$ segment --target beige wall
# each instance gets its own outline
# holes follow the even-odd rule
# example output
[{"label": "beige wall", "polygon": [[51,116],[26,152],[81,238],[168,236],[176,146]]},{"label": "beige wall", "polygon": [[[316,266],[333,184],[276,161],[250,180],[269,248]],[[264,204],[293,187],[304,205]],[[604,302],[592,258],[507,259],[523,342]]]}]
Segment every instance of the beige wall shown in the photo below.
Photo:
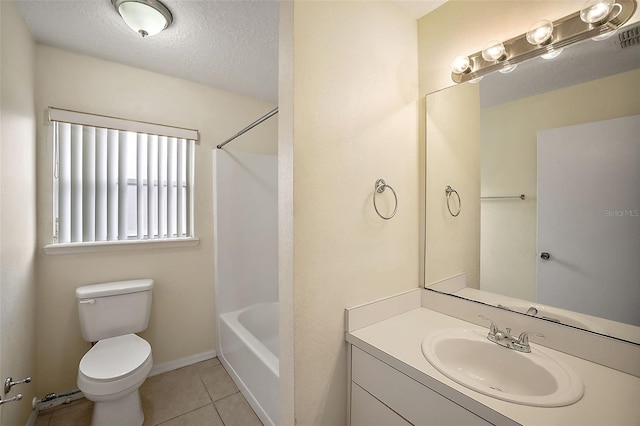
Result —
[{"label": "beige wall", "polygon": [[[40,45],[37,49],[36,100],[38,139],[38,332],[39,395],[76,388],[77,363],[90,346],[80,336],[74,289],[79,286],[92,283],[148,276],[156,281],[150,324],[142,336],[152,344],[155,365],[215,350],[213,259],[212,175],[212,148],[273,108],[272,104],[174,78]],[[69,255],[45,255],[41,248],[52,241],[52,146],[50,138],[50,126],[45,120],[45,110],[49,106],[196,129],[200,130],[201,142],[196,147],[195,180],[195,231],[200,240],[199,246],[190,248],[157,248],[140,251],[123,251]],[[277,118],[272,118],[235,142],[229,148],[274,154],[277,149]]]},{"label": "beige wall", "polygon": [[[294,302],[295,396],[295,423],[302,425],[345,425],[347,404],[346,345],[344,338],[344,308],[418,286],[418,257],[417,34],[416,21],[392,2],[361,2],[301,1],[292,4],[293,10],[283,14],[281,37],[289,35],[289,40],[281,40],[281,55],[289,59],[281,61],[287,68],[281,70],[281,110],[293,116],[280,131],[281,176],[288,173],[293,183],[280,180],[281,203],[281,235],[290,236],[294,252],[280,251],[290,259],[281,259],[282,284]],[[399,203],[397,216],[385,222],[375,214],[372,203],[374,182],[383,177],[397,192]],[[391,193],[385,192],[380,208],[388,209]],[[282,374],[288,376],[293,367],[283,359]],[[283,412],[283,423],[293,423],[292,413]]]},{"label": "beige wall", "polygon": [[35,395],[38,379],[36,368],[36,288],[34,258],[36,247],[36,189],[35,185],[36,165],[36,142],[34,96],[35,43],[12,1],[1,1],[0,5],[1,25],[1,72],[0,195],[0,374],[2,381],[9,376],[19,380],[30,375],[34,380],[31,384],[18,386],[3,398],[12,397],[19,393],[23,394],[24,400],[0,406],[0,424],[7,425],[25,424],[31,412],[31,400]]},{"label": "beige wall", "polygon": [[537,131],[616,118],[640,113],[640,105],[636,91],[628,89],[636,86],[640,80],[640,70],[635,70],[483,109],[481,113],[482,141],[482,194],[526,194],[526,202],[483,202],[482,207],[482,289],[526,300],[536,300],[536,255]]},{"label": "beige wall", "polygon": [[[478,85],[465,84],[429,95],[426,102],[426,128],[429,142],[426,147],[426,224],[425,283],[428,285],[466,272],[467,286],[479,289],[480,279],[480,182],[478,178],[480,171],[480,101]],[[461,203],[459,207],[456,193],[450,196],[448,208],[445,190],[445,186],[450,186],[457,191]],[[457,210],[461,206],[458,216],[453,217]]]}]

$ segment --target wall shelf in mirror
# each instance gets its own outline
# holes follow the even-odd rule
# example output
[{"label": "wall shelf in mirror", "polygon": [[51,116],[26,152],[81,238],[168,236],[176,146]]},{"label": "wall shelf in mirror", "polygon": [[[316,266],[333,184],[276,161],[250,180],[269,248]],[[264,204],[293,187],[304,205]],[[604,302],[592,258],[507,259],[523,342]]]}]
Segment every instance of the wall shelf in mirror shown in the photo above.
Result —
[{"label": "wall shelf in mirror", "polygon": [[521,195],[507,196],[485,196],[481,197],[481,200],[513,200],[517,199],[521,200],[525,200],[526,198],[525,194],[519,194]]}]

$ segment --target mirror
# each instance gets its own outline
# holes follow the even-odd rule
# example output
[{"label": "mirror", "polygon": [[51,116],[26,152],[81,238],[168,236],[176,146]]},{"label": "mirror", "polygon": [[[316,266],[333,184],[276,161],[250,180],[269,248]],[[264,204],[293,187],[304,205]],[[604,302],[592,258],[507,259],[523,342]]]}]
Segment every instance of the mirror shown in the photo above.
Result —
[{"label": "mirror", "polygon": [[[495,73],[488,75],[478,84],[466,83],[426,95],[425,287],[528,315],[640,344],[640,101],[640,45],[622,47],[618,36],[600,42],[588,41],[566,48],[559,57],[550,60],[532,59],[508,74]],[[449,185],[456,193],[444,191]]]}]

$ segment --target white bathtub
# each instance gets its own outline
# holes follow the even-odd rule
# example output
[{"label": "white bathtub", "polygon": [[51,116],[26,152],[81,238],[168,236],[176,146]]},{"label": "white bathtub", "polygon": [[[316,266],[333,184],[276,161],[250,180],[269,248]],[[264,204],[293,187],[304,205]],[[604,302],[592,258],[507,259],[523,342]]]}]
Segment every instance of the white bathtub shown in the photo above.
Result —
[{"label": "white bathtub", "polygon": [[244,309],[220,315],[218,323],[218,354],[221,361],[244,396],[265,425],[279,425],[279,376],[278,303],[260,303]]}]

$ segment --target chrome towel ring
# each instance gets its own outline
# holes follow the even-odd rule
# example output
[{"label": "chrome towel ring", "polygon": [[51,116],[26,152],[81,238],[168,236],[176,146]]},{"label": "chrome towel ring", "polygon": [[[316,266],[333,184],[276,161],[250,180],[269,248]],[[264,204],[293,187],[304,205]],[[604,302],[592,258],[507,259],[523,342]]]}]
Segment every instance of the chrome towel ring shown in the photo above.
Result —
[{"label": "chrome towel ring", "polygon": [[[456,190],[451,187],[452,186],[447,185],[445,188],[447,207],[449,211],[449,212],[453,217],[457,217],[460,214],[461,210],[461,201],[460,196]],[[456,213],[455,213],[451,210],[450,203],[450,198],[452,193],[455,193],[457,197],[458,201],[458,208]]]},{"label": "chrome towel ring", "polygon": [[[383,179],[378,179],[375,184],[375,189],[373,197],[374,208],[377,214],[384,220],[388,220],[394,217],[397,211],[398,203],[397,195],[392,187],[387,184]],[[379,211],[376,204],[376,194],[384,192],[387,187],[392,191],[395,201],[395,206],[391,215],[387,217],[382,215]]]}]

